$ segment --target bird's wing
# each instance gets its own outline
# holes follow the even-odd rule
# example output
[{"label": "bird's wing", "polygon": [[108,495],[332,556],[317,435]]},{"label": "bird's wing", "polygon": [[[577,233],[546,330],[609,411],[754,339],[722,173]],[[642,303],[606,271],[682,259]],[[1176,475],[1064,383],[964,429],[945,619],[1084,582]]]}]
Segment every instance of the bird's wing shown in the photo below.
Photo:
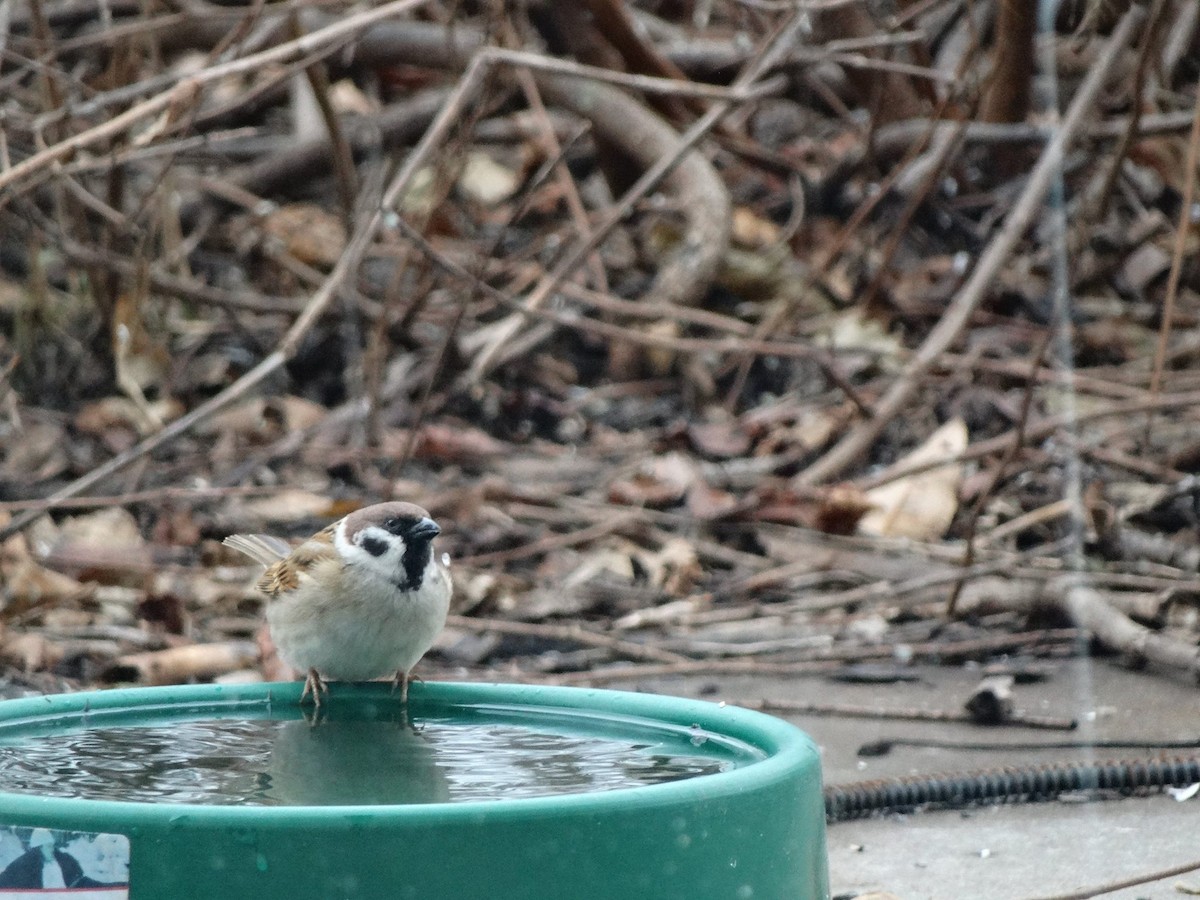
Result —
[{"label": "bird's wing", "polygon": [[316,534],[297,547],[287,556],[271,564],[256,583],[256,588],[274,599],[296,589],[307,574],[319,564],[339,561],[339,556],[333,545],[333,530],[331,526]]}]

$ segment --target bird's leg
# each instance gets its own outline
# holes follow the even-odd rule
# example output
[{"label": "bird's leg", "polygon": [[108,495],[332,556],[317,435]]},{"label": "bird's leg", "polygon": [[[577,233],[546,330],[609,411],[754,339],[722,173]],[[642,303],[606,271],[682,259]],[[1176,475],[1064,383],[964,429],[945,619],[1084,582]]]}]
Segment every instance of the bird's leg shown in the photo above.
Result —
[{"label": "bird's leg", "polygon": [[400,690],[400,698],[401,702],[399,724],[415,733],[420,733],[422,729],[412,723],[409,713],[408,700],[408,689],[412,680],[424,680],[403,670],[397,670],[393,679],[393,694],[398,686]]},{"label": "bird's leg", "polygon": [[314,668],[310,668],[307,673],[304,686],[300,700],[302,705],[305,699],[311,695],[313,700],[314,707],[319,708],[321,705],[321,695],[327,692],[327,687],[317,670]]},{"label": "bird's leg", "polygon": [[424,679],[417,675],[401,670],[396,671],[393,681],[393,693],[398,686],[401,692],[401,701],[402,705],[407,705],[407,701],[409,685],[413,680],[417,681],[424,682]]},{"label": "bird's leg", "polygon": [[402,670],[397,670],[393,680],[393,693],[398,687],[400,691],[401,706],[407,708],[408,691],[410,679],[409,672]]}]

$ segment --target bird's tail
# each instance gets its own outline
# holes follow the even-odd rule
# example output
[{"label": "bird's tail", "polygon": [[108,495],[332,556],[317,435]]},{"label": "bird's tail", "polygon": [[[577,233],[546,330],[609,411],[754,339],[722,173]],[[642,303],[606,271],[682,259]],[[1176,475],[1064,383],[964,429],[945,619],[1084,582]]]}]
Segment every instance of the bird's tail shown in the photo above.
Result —
[{"label": "bird's tail", "polygon": [[233,534],[223,539],[223,544],[237,550],[265,566],[271,565],[291,552],[292,548],[289,544],[281,539],[269,535],[257,534]]}]

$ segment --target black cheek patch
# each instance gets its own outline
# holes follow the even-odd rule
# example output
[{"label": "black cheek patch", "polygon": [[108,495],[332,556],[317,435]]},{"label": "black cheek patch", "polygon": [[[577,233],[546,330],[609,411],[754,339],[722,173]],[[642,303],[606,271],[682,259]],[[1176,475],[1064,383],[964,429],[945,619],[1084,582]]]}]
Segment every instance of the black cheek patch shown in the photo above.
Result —
[{"label": "black cheek patch", "polygon": [[381,539],[369,536],[364,536],[361,541],[360,546],[367,552],[373,556],[379,557],[385,554],[388,549],[388,543]]}]

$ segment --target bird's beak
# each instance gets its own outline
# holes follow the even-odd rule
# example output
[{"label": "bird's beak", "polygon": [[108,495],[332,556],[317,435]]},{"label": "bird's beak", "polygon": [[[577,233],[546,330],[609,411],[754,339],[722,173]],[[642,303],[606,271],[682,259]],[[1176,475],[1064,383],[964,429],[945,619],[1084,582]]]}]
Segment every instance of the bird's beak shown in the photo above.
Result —
[{"label": "bird's beak", "polygon": [[410,532],[411,536],[415,538],[420,538],[431,539],[440,534],[441,530],[439,525],[434,521],[428,517],[424,517],[417,522]]}]

